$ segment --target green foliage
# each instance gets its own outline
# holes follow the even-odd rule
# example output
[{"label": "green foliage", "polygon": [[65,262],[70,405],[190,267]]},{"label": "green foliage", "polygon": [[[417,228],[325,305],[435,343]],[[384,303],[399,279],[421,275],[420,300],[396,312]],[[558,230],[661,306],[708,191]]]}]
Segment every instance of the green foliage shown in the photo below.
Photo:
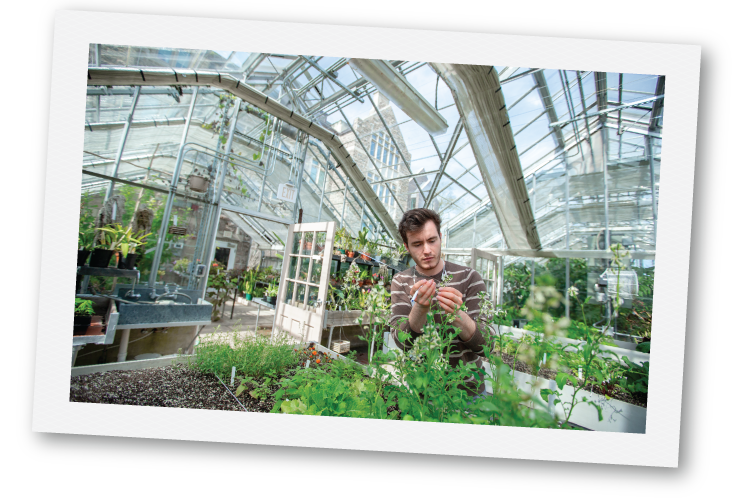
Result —
[{"label": "green foliage", "polygon": [[351,379],[340,378],[337,373],[333,373],[322,370],[308,370],[298,370],[291,378],[282,380],[280,389],[275,395],[276,402],[272,410],[273,413],[284,413],[312,415],[350,417],[359,418],[387,418],[386,407],[376,382],[372,380],[359,378]]},{"label": "green foliage", "polygon": [[93,316],[95,312],[93,308],[93,301],[80,298],[75,298],[75,316]]},{"label": "green foliage", "polygon": [[644,362],[641,366],[629,360],[628,356],[622,356],[627,365],[627,369],[622,373],[623,379],[619,381],[619,385],[632,394],[640,393],[643,394],[648,394],[649,362]]},{"label": "green foliage", "polygon": [[229,296],[230,292],[237,288],[237,278],[229,276],[225,268],[221,263],[214,261],[211,266],[207,282],[206,299],[213,305],[212,314],[212,321],[220,321],[220,312],[221,306],[225,303]]},{"label": "green foliage", "polygon": [[217,334],[211,338],[204,340],[197,346],[194,367],[204,373],[213,373],[223,379],[228,379],[231,375],[231,370],[234,365],[240,375],[256,378],[266,376],[273,377],[280,376],[299,363],[300,355],[283,337],[279,336],[274,340],[261,335],[256,335],[252,337],[240,337],[237,331],[233,331],[231,344],[228,334],[221,335]]}]

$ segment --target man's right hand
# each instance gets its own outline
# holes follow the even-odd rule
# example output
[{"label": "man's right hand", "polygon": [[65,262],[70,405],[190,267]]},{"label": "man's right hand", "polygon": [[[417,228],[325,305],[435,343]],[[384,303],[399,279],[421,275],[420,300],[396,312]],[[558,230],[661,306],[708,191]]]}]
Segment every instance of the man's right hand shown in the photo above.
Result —
[{"label": "man's right hand", "polygon": [[420,306],[420,308],[425,309],[429,308],[431,302],[436,290],[436,286],[433,280],[424,280],[424,279],[417,282],[410,290],[410,297],[414,297],[414,294],[417,293],[416,297],[414,300],[414,304]]}]

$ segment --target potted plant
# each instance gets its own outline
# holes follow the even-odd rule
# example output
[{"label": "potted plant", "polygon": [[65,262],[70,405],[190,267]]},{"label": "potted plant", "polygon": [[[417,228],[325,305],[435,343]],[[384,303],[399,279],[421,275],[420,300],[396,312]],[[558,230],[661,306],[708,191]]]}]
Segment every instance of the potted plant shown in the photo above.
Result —
[{"label": "potted plant", "polygon": [[277,281],[274,279],[267,288],[264,294],[267,300],[271,305],[276,306],[279,287]]},{"label": "potted plant", "polygon": [[93,244],[93,250],[91,255],[89,264],[91,267],[104,268],[108,267],[114,251],[115,240],[113,242],[113,234],[110,228],[100,228],[94,230],[95,234],[95,240]]},{"label": "potted plant", "polygon": [[252,300],[252,295],[258,275],[258,271],[254,270],[248,270],[245,274],[243,278],[243,291],[247,300]]},{"label": "potted plant", "polygon": [[93,243],[94,232],[93,228],[87,228],[79,231],[78,244],[77,266],[84,266],[90,254]]},{"label": "potted plant", "polygon": [[207,169],[200,169],[196,168],[190,175],[188,175],[187,181],[189,189],[196,192],[203,193],[207,192],[210,184],[210,179],[208,171],[204,171]]},{"label": "potted plant", "polygon": [[84,334],[91,324],[92,317],[94,314],[93,301],[77,298],[75,300],[74,325],[74,334]]},{"label": "potted plant", "polygon": [[[366,226],[359,231],[359,232],[357,237],[355,241],[357,251],[361,253],[365,252],[367,247],[368,241],[367,237],[369,230]],[[369,255],[367,259],[364,260],[369,260]]]},{"label": "potted plant", "polygon": [[116,228],[118,239],[117,249],[120,255],[118,266],[119,269],[134,269],[136,256],[135,249],[139,246],[145,244],[145,238],[152,233],[141,234],[140,231],[134,234],[131,228],[124,229],[117,224]]}]

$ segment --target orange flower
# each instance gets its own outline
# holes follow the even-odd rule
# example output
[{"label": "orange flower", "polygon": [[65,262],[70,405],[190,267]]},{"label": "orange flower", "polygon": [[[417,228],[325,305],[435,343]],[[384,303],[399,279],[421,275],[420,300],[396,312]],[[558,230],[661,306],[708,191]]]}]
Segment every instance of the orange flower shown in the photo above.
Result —
[{"label": "orange flower", "polygon": [[313,353],[313,355],[317,355],[317,351],[313,351],[312,355]]},{"label": "orange flower", "polygon": [[316,363],[320,363],[321,362],[320,359],[316,359]]}]

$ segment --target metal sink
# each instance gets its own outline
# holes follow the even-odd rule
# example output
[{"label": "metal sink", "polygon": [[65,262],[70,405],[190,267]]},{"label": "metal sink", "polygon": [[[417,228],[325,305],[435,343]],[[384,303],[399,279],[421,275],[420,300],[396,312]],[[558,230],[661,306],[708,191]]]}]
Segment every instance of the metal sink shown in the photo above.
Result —
[{"label": "metal sink", "polygon": [[179,289],[175,295],[173,289],[165,290],[164,286],[157,286],[154,291],[156,296],[162,296],[157,299],[152,298],[152,290],[146,286],[137,285],[133,287],[126,285],[117,285],[115,292],[118,297],[133,303],[118,302],[119,318],[117,328],[122,329],[191,326],[199,326],[211,324],[212,305],[199,297],[201,291],[197,290]]}]

